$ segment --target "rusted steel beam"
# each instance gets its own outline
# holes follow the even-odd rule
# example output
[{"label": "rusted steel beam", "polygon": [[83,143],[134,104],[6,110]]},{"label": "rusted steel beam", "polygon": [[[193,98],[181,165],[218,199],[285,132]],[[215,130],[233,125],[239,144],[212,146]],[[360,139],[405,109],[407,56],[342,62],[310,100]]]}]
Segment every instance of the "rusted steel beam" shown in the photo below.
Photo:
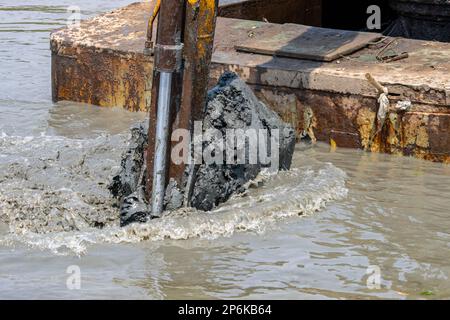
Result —
[{"label": "rusted steel beam", "polygon": [[[209,74],[213,49],[214,37],[218,8],[218,0],[188,0],[186,8],[185,43],[184,50],[184,56],[185,60],[184,67],[183,92],[180,111],[178,115],[178,128],[187,129],[192,133],[194,122],[202,120],[207,95],[209,79]],[[189,155],[183,155],[185,160],[183,164],[177,165],[172,165],[170,169],[170,175],[180,186],[184,184],[182,180],[185,170],[185,166]],[[189,182],[185,195],[185,202],[189,201],[190,188],[192,184]]]},{"label": "rusted steel beam", "polygon": [[[190,0],[187,5],[186,16],[185,41],[185,76],[183,84],[182,110],[187,114],[192,114],[192,121],[201,120],[203,116],[203,111],[206,100],[209,78],[209,72],[211,63],[218,7],[218,0]],[[192,123],[190,123],[185,128],[191,128]]]}]

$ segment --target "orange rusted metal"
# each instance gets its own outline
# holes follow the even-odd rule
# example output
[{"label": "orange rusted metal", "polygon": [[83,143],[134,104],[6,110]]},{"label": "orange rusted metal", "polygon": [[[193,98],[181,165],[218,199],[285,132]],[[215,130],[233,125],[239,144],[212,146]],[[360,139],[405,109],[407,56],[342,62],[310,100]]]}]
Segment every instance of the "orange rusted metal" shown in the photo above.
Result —
[{"label": "orange rusted metal", "polygon": [[[189,0],[187,4],[186,11],[185,43],[184,52],[185,62],[184,69],[183,92],[180,111],[177,124],[179,128],[186,129],[193,133],[194,122],[202,120],[203,116],[203,111],[205,106],[209,80],[209,75],[213,46],[218,6],[218,0]],[[171,177],[176,181],[178,185],[185,185],[182,180],[188,155],[182,155],[185,159],[185,164],[171,165]],[[190,186],[187,186],[186,199],[189,202]],[[194,180],[189,180],[192,184]]]}]

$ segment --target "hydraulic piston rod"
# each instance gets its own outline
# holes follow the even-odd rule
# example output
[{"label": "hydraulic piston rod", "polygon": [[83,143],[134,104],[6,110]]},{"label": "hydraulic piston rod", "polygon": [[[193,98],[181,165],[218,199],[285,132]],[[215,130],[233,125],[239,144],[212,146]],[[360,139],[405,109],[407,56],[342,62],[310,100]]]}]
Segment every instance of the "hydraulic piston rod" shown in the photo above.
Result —
[{"label": "hydraulic piston rod", "polygon": [[[181,93],[182,65],[182,57],[184,22],[185,0],[162,0],[160,4],[156,42],[153,49],[154,55],[154,67],[152,91],[152,98],[150,109],[149,139],[147,157],[147,196],[151,195],[151,202],[152,216],[159,217],[164,209],[164,198],[169,166],[168,161],[169,142],[174,111],[179,108],[179,97]],[[155,9],[150,21],[151,23],[157,10]]]},{"label": "hydraulic piston rod", "polygon": [[170,103],[172,80],[172,73],[166,72],[160,72],[160,82],[159,87],[157,113],[158,114],[156,126],[156,134],[153,179],[152,198],[152,212],[154,215],[158,215],[162,213],[164,204],[164,199],[166,180],[167,165],[166,161],[169,137]]}]

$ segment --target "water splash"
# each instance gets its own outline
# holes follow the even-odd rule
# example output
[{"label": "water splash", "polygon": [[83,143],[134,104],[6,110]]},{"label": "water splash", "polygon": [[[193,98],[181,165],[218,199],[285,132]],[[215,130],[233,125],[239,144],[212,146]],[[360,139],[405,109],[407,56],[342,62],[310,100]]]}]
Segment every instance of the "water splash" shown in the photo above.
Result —
[{"label": "water splash", "polygon": [[87,227],[98,227],[117,224],[117,211],[106,187],[120,162],[120,156],[126,143],[127,135],[101,135],[95,138],[87,139],[74,139],[44,135],[27,137],[11,136],[1,133],[0,138],[0,221],[9,225],[12,232],[21,233],[22,230],[40,233],[83,230]]},{"label": "water splash", "polygon": [[20,232],[15,231],[0,239],[0,244],[9,245],[21,243],[37,249],[50,250],[56,254],[72,254],[81,255],[86,253],[89,246],[98,243],[136,243],[142,241],[160,241],[166,239],[183,240],[195,237],[209,239],[214,239],[220,237],[228,237],[237,232],[249,232],[262,233],[275,226],[277,222],[288,218],[312,214],[324,208],[328,202],[346,198],[348,190],[345,185],[346,174],[341,170],[328,163],[315,170],[308,166],[300,167],[275,175],[264,175],[258,179],[264,183],[257,188],[249,188],[246,193],[232,198],[229,202],[207,213],[189,209],[184,209],[173,212],[161,219],[156,219],[144,224],[134,224],[124,228],[109,226],[102,229],[88,228],[78,231],[39,234],[24,230]]}]

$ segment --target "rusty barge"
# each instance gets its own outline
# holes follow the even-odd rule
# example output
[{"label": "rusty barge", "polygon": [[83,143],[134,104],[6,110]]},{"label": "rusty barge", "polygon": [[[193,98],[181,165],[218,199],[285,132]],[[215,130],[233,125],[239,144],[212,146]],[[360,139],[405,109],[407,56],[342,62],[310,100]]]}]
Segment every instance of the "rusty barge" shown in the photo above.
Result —
[{"label": "rusty barge", "polygon": [[[274,1],[251,0],[247,1],[234,1],[220,7],[210,77],[211,86],[225,70],[235,71],[252,87],[259,98],[279,113],[284,120],[292,124],[299,134],[309,132],[319,141],[331,142],[339,147],[360,148],[372,151],[411,156],[439,162],[450,163],[450,43],[383,36],[382,34],[318,28],[324,26],[321,0],[279,0],[274,9]],[[151,103],[153,57],[144,54],[147,24],[156,1],[136,3],[82,22],[80,28],[66,28],[55,31],[51,36],[52,64],[52,85],[54,101],[68,100],[108,107],[115,106],[134,111],[148,111]],[[390,105],[383,128],[373,136],[373,129],[377,121],[378,99],[381,93],[365,78],[368,73],[386,90]],[[379,54],[393,55],[394,59],[380,62]],[[395,60],[395,57],[404,53],[408,54]],[[406,104],[407,108],[398,107]]]}]

